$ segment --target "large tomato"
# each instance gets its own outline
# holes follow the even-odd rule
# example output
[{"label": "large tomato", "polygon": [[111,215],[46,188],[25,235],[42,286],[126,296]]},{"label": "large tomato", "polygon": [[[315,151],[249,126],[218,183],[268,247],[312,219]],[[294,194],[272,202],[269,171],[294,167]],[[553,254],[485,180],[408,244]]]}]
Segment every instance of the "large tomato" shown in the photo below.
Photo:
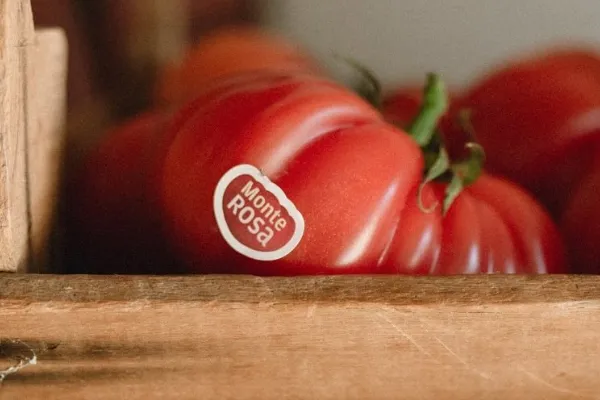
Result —
[{"label": "large tomato", "polygon": [[159,74],[156,91],[157,100],[158,104],[180,104],[190,100],[203,90],[205,86],[216,79],[241,72],[258,71],[312,71],[320,74],[321,69],[305,50],[284,38],[257,27],[247,26],[227,26],[211,32],[188,50],[183,59],[167,67]]},{"label": "large tomato", "polygon": [[442,215],[442,206],[448,185],[439,180],[421,187],[426,163],[420,145],[426,149],[422,134],[432,121],[421,120],[419,134],[410,135],[387,122],[380,113],[349,91],[315,75],[270,73],[239,76],[204,93],[179,114],[169,136],[173,138],[164,160],[160,179],[161,203],[170,240],[191,270],[198,272],[229,272],[274,275],[367,273],[426,273],[441,274],[503,272],[565,272],[563,247],[555,227],[543,210],[531,197],[513,184],[484,174],[458,196],[446,214]]},{"label": "large tomato", "polygon": [[488,152],[487,167],[491,171],[508,177],[533,192],[556,217],[560,215],[572,191],[596,154],[591,146],[600,132],[600,59],[595,53],[582,49],[556,50],[511,62],[502,69],[495,71],[482,79],[466,91],[460,102],[460,107],[472,109],[472,122],[478,140]]}]

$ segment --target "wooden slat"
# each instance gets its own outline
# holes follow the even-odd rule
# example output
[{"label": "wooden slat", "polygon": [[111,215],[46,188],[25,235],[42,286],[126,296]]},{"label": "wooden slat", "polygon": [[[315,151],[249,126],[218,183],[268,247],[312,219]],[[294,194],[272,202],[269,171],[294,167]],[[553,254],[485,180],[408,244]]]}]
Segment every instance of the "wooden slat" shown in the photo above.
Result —
[{"label": "wooden slat", "polygon": [[[540,276],[536,277],[486,276],[433,278],[377,277],[272,278],[200,276],[194,277],[72,276],[0,275],[0,370],[18,365],[21,369],[8,375],[0,387],[0,398],[60,399],[161,399],[165,398],[188,399],[446,399],[592,399],[600,397],[600,340],[600,277],[566,276]],[[35,353],[35,365],[27,365]]]},{"label": "wooden slat", "polygon": [[48,270],[50,263],[50,245],[57,242],[52,240],[55,229],[59,191],[63,174],[63,163],[65,152],[66,129],[67,61],[67,41],[63,29],[46,28],[35,31],[35,44],[30,50],[28,68],[28,93],[29,115],[27,137],[28,175],[30,214],[31,258],[28,272],[40,272]]},{"label": "wooden slat", "polygon": [[64,150],[66,109],[67,45],[64,33],[57,29],[46,29],[34,32],[30,1],[26,0],[0,0],[0,116],[0,209],[0,271],[42,271],[48,263],[48,248],[56,212],[56,201],[60,180]]},{"label": "wooden slat", "polygon": [[0,174],[0,271],[26,269],[29,255],[29,232],[26,149],[26,123],[28,110],[27,105],[27,58],[28,52],[34,41],[34,34],[30,0],[0,0]]}]

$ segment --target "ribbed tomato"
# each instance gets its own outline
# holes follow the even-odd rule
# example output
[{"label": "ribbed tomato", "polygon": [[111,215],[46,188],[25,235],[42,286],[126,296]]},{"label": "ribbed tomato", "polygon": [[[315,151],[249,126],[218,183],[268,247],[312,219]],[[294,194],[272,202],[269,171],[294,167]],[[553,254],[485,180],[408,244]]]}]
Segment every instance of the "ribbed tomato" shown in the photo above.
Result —
[{"label": "ribbed tomato", "polygon": [[[561,238],[549,217],[530,195],[517,186],[501,178],[483,174],[457,198],[445,216],[438,212],[424,213],[415,202],[410,203],[403,212],[399,228],[384,261],[385,269],[394,272],[417,274],[513,273],[567,273]],[[443,202],[443,189],[438,183],[424,188],[423,195],[425,205]]]},{"label": "ribbed tomato", "polygon": [[198,272],[228,272],[274,275],[360,273],[437,273],[441,274],[503,272],[565,272],[563,246],[555,227],[541,207],[521,189],[505,181],[484,174],[457,197],[445,216],[442,211],[448,185],[440,180],[422,187],[423,175],[428,166],[422,153],[429,148],[423,133],[430,136],[444,110],[439,108],[439,84],[429,86],[425,112],[409,133],[392,126],[372,107],[344,88],[315,76],[292,74],[262,74],[242,77],[209,91],[180,113],[171,135],[174,139],[169,148],[161,178],[162,203],[170,237],[191,270]]}]

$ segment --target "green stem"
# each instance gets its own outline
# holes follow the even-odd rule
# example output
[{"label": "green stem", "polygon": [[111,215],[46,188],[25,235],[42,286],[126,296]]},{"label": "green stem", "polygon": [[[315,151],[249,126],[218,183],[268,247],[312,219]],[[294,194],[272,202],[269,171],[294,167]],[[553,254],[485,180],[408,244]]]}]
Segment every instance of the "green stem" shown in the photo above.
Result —
[{"label": "green stem", "polygon": [[[423,181],[419,187],[418,200],[420,209],[425,212],[430,212],[435,208],[425,209],[421,197],[423,187],[430,182],[439,181],[446,182],[445,194],[443,204],[443,214],[447,213],[453,203],[463,190],[477,180],[483,171],[483,166],[485,158],[485,154],[482,147],[473,141],[467,142],[466,147],[469,151],[469,156],[463,160],[452,162],[449,158],[440,135],[437,131],[439,120],[446,112],[448,105],[448,98],[445,86],[439,77],[434,74],[429,74],[427,79],[420,111],[410,126],[408,131],[420,146],[424,154],[426,162]],[[459,116],[459,125],[474,141],[475,133],[470,121],[470,110],[462,110]]]},{"label": "green stem", "polygon": [[[449,157],[438,129],[439,120],[443,117],[447,110],[449,101],[446,86],[437,74],[431,73],[427,75],[427,81],[424,89],[422,103],[418,114],[405,131],[415,140],[422,150],[425,162],[423,174],[423,181],[419,184],[417,199],[419,208],[424,212],[432,212],[437,208],[438,203],[427,209],[424,205],[422,199],[422,189],[429,183],[435,181],[446,183],[442,214],[445,215],[455,200],[465,188],[475,182],[482,173],[485,155],[482,147],[475,142],[475,133],[470,121],[470,110],[461,110],[458,120],[459,126],[469,135],[470,141],[466,145],[470,155],[464,160],[453,162]],[[334,55],[337,59],[341,60],[354,69],[360,74],[360,80],[354,89],[359,95],[377,109],[381,110],[383,97],[381,84],[370,70],[355,60],[345,57]]]},{"label": "green stem", "polygon": [[410,126],[408,131],[416,142],[422,147],[426,146],[432,139],[436,131],[439,119],[445,114],[448,106],[448,97],[446,91],[446,87],[437,74],[429,73],[427,79],[427,83],[425,88],[423,102],[419,113]]}]

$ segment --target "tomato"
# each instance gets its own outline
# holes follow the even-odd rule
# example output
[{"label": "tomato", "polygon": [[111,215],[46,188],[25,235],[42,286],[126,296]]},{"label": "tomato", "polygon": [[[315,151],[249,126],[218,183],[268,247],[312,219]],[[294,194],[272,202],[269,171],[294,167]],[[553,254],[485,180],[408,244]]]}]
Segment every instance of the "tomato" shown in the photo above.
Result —
[{"label": "tomato", "polygon": [[[438,212],[425,213],[411,201],[403,213],[400,224],[383,263],[386,271],[415,274],[516,273],[563,273],[567,271],[562,239],[551,219],[529,194],[516,185],[504,179],[484,173],[474,184],[461,193],[445,216]],[[443,201],[442,189],[438,183],[426,187],[423,195],[425,204],[439,203]]]},{"label": "tomato", "polygon": [[388,120],[398,126],[406,128],[418,114],[423,100],[423,89],[415,84],[410,86],[398,87],[386,94],[383,100],[381,110]]},{"label": "tomato", "polygon": [[164,244],[155,194],[151,193],[151,182],[161,148],[167,116],[161,113],[147,112],[110,130],[102,141],[88,156],[76,176],[68,185],[68,200],[67,217],[70,255],[78,272],[95,273],[160,273],[171,272],[165,268],[173,268],[172,259]]},{"label": "tomato", "polygon": [[536,195],[555,217],[559,216],[580,178],[595,156],[590,145],[600,133],[600,57],[593,52],[583,49],[562,49],[548,52],[508,63],[504,68],[494,71],[470,87],[460,101],[460,106],[472,109],[472,123],[478,140],[488,152],[487,168],[520,184]]},{"label": "tomato", "polygon": [[264,70],[269,71],[312,71],[320,74],[320,68],[317,64],[304,50],[284,38],[257,27],[245,26],[227,26],[216,30],[206,36],[199,42],[189,49],[182,60],[167,67],[159,74],[156,91],[157,100],[158,104],[181,104],[191,99],[208,84],[214,80],[229,75],[244,72]]},{"label": "tomato", "polygon": [[[314,75],[269,73],[240,76],[204,93],[179,114],[170,134],[172,138],[160,173],[160,198],[169,239],[191,271],[201,273],[220,272],[278,275],[373,273],[421,273],[444,274],[501,272],[512,273],[550,273],[566,271],[562,243],[556,228],[544,210],[524,191],[511,183],[485,174],[460,194],[444,216],[441,205],[448,186],[441,180],[421,187],[426,165],[415,136],[393,126],[376,110],[349,90]],[[432,211],[423,209],[432,205],[438,204]]]},{"label": "tomato", "polygon": [[[560,224],[569,252],[570,260],[576,272],[600,274],[600,248],[598,244],[600,236],[600,158],[597,157],[587,172],[583,176],[571,195],[562,215]],[[600,154],[600,142],[592,146],[596,154]]]}]

